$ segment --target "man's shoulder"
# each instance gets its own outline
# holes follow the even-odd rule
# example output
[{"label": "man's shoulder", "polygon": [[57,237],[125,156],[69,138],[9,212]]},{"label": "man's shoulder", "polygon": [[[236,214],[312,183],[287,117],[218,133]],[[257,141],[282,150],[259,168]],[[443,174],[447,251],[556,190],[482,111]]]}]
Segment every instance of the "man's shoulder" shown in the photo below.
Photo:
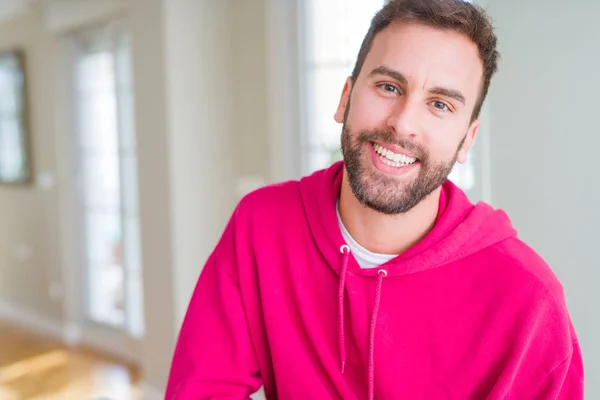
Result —
[{"label": "man's shoulder", "polygon": [[238,204],[236,213],[242,216],[257,215],[263,217],[274,217],[275,214],[286,211],[289,212],[295,212],[297,207],[301,206],[300,185],[298,180],[290,180],[283,182],[275,183],[267,185],[252,191],[242,197]]},{"label": "man's shoulder", "polygon": [[545,259],[528,244],[517,237],[511,237],[491,247],[487,255],[490,259],[495,267],[497,274],[507,278],[500,281],[506,282],[514,291],[523,291],[536,298],[543,298],[559,304],[563,307],[564,297],[564,292],[563,287],[555,272]]},{"label": "man's shoulder", "polygon": [[548,282],[546,281],[555,282],[557,278],[554,272],[546,261],[535,249],[518,237],[513,237],[504,241],[496,248],[504,259],[513,265],[522,269],[528,273],[533,275],[541,281]]}]

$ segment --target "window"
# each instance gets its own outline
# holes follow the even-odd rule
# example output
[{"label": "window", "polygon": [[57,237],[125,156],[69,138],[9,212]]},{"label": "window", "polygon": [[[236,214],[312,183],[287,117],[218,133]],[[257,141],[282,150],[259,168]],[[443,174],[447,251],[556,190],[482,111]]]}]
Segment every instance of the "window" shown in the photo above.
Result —
[{"label": "window", "polygon": [[475,186],[475,181],[474,158],[477,155],[475,147],[477,146],[477,141],[475,141],[472,146],[470,150],[468,155],[467,160],[464,164],[456,163],[453,169],[448,178],[454,183],[466,192],[470,192]]},{"label": "window", "polygon": [[28,180],[30,171],[26,148],[27,124],[25,85],[24,65],[23,54],[19,52],[5,51],[0,54],[0,175],[0,183],[19,183]]},{"label": "window", "polygon": [[333,119],[346,78],[350,75],[363,39],[369,28],[372,17],[382,8],[385,0],[307,0],[302,3],[301,37],[303,42],[301,49],[301,67],[303,94],[302,105],[304,126],[302,127],[303,151],[302,169],[305,174],[329,166],[332,162],[341,159],[340,144],[341,127]]},{"label": "window", "polygon": [[85,271],[84,276],[86,317],[93,322],[114,327],[135,336],[143,335],[143,313],[139,218],[137,195],[136,145],[133,122],[133,104],[129,38],[123,29],[112,28],[85,33],[78,38],[75,66],[75,98],[77,105],[77,149],[79,165],[81,222]]}]

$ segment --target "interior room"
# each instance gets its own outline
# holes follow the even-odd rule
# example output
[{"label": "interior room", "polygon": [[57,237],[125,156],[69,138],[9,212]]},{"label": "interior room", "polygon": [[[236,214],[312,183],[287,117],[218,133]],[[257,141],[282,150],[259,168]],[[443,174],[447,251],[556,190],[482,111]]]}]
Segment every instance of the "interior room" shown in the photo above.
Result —
[{"label": "interior room", "polygon": [[[239,200],[261,186],[300,178],[340,160],[340,125],[333,119],[346,78],[352,71],[360,45],[373,17],[386,0],[0,0],[0,321],[0,399],[164,399],[173,352],[197,279]],[[475,203],[481,201],[506,211],[522,239],[544,258],[564,287],[565,298],[580,341],[585,368],[585,398],[600,399],[600,315],[595,307],[600,303],[600,259],[594,250],[600,237],[600,182],[596,160],[600,138],[595,109],[599,90],[600,2],[575,0],[569,2],[473,0],[488,10],[497,30],[500,62],[481,115],[481,126],[466,163],[457,165],[449,177]]]}]

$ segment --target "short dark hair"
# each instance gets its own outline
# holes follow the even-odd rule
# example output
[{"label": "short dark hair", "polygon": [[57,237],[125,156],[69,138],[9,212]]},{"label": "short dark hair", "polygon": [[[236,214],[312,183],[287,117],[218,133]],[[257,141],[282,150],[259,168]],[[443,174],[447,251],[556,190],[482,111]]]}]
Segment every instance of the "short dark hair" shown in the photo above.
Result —
[{"label": "short dark hair", "polygon": [[496,49],[497,41],[491,19],[484,9],[480,7],[463,0],[391,0],[373,17],[370,28],[364,39],[360,49],[354,69],[351,76],[353,82],[356,82],[376,35],[393,22],[413,22],[436,28],[455,31],[468,37],[472,42],[476,44],[483,64],[483,83],[480,94],[472,114],[472,120],[478,118],[484,101],[487,95],[491,80],[497,69],[499,54]]}]

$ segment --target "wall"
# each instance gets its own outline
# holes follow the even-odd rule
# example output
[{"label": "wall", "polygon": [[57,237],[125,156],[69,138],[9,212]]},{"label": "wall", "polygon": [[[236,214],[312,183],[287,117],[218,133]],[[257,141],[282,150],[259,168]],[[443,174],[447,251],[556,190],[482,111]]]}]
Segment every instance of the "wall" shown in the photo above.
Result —
[{"label": "wall", "polygon": [[42,5],[44,13],[45,25],[49,31],[58,32],[64,32],[71,29],[92,24],[109,16],[122,13],[123,8],[127,6],[128,0],[79,1],[61,0],[46,0]]},{"label": "wall", "polygon": [[234,101],[245,89],[234,85],[232,55],[232,3],[224,0],[205,0],[200,3],[195,0],[173,0],[165,2],[166,85],[170,160],[173,232],[176,278],[175,284],[176,310],[175,328],[179,328],[203,264],[214,248],[234,208],[233,200],[236,163],[235,159],[233,121],[237,119]]},{"label": "wall", "polygon": [[[0,284],[0,308],[15,310],[12,306],[18,305],[18,313],[43,315],[46,320],[63,319],[62,304],[59,297],[51,298],[49,289],[52,282],[60,282],[62,277],[60,265],[60,225],[58,200],[60,187],[66,183],[56,181],[57,185],[44,189],[35,182],[28,186],[0,186]],[[58,41],[45,31],[41,12],[28,12],[0,24],[0,49],[24,48],[25,52],[27,91],[29,106],[30,141],[35,180],[41,173],[50,173],[54,182],[57,167],[57,155],[53,131],[54,117],[54,79],[58,48]],[[60,295],[60,289],[55,294]]]},{"label": "wall", "polygon": [[[253,68],[260,68],[260,62],[248,62],[250,55],[233,57],[233,1],[215,0],[133,0],[131,6],[137,130],[138,134],[140,191],[146,323],[142,364],[146,383],[160,392],[164,390],[176,338],[193,290],[204,263],[216,244],[235,205],[234,197],[236,169],[240,162],[236,156],[243,154],[242,165],[262,159],[260,154],[244,154],[243,145],[252,150],[251,136],[262,111],[259,98],[239,98],[246,91],[247,79],[235,76],[242,66],[248,64]],[[260,86],[260,82],[248,86],[250,91]],[[260,166],[250,172],[264,173]],[[236,106],[244,109],[238,114]]]},{"label": "wall", "polygon": [[160,390],[168,373],[168,360],[175,340],[174,319],[174,296],[172,227],[171,214],[172,200],[169,193],[170,161],[168,152],[167,119],[166,111],[167,104],[166,85],[163,2],[159,0],[136,0],[131,3],[132,55],[136,120],[136,130],[138,149],[138,164],[144,299],[146,332],[142,349],[143,378],[150,386]]},{"label": "wall", "polygon": [[[266,25],[265,0],[234,0],[232,10],[231,36],[232,40],[232,90],[231,95],[233,103],[234,115],[232,119],[234,138],[233,146],[237,176],[242,178],[248,175],[261,177],[266,180],[269,176],[269,151],[267,95],[266,52],[265,23]],[[279,87],[280,92],[288,90],[284,87]]]},{"label": "wall", "polygon": [[63,0],[49,0],[33,4],[15,16],[0,23],[0,49],[23,48],[25,53],[27,92],[29,103],[30,144],[33,167],[33,183],[29,186],[0,186],[0,286],[0,316],[9,316],[34,329],[60,336],[70,341],[79,340],[79,297],[81,284],[75,271],[80,266],[74,245],[77,234],[74,217],[73,148],[71,81],[68,46],[63,38],[74,30],[85,28],[114,17],[122,16],[124,1],[74,3]]},{"label": "wall", "polygon": [[597,154],[600,147],[600,131],[597,120],[598,110],[597,95],[600,91],[600,54],[597,50],[600,42],[600,25],[596,22],[600,11],[600,3],[583,0],[575,0],[567,3],[530,0],[517,2],[502,0],[488,0],[489,8],[497,26],[502,60],[490,94],[492,167],[492,198],[495,205],[506,209],[523,239],[532,245],[548,262],[564,284],[568,305],[581,341],[586,371],[586,398],[600,398],[600,320],[596,305],[600,304],[600,259],[596,251],[600,237],[597,228],[600,224],[600,180],[598,176]]},{"label": "wall", "polygon": [[[77,279],[76,223],[74,219],[73,152],[68,42],[63,41],[64,35],[123,14],[127,9],[132,36],[139,162],[139,181],[146,318],[146,335],[142,341],[141,360],[146,387],[160,391],[164,388],[175,340],[192,291],[205,260],[214,247],[235,205],[236,177],[254,177],[261,181],[268,179],[270,165],[267,128],[265,10],[263,1],[217,0],[198,2],[194,0],[152,0],[110,1],[99,8],[97,3],[70,8],[67,1],[57,0],[42,3],[40,7],[0,25],[0,49],[22,44],[27,49],[33,156],[36,172],[48,173],[55,185],[44,191],[35,185],[24,188],[0,187],[0,312],[25,310],[49,322],[60,336],[65,322],[71,328],[78,324],[80,285]],[[49,288],[54,282],[57,295],[66,294],[72,300],[50,299]]]}]

